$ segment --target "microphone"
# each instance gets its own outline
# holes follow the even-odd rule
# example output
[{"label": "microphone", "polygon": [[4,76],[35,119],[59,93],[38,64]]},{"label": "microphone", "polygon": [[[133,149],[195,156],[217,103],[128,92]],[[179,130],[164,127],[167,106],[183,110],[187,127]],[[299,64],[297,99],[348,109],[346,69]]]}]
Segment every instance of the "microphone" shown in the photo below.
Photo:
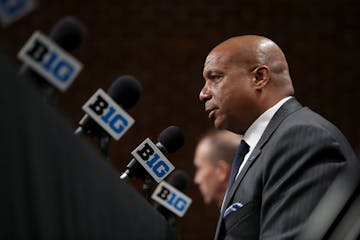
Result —
[{"label": "microphone", "polygon": [[[172,186],[176,188],[178,190],[182,192],[186,189],[190,181],[190,178],[188,174],[183,170],[175,170],[171,175],[169,178],[168,183]],[[170,226],[175,227],[176,223],[177,216],[174,213],[163,206],[156,202],[154,204],[154,208],[163,215],[169,224]]]},{"label": "microphone", "polygon": [[[62,56],[61,51],[64,50],[69,53],[73,51],[81,45],[86,35],[86,27],[78,20],[74,17],[68,16],[59,20],[53,27],[50,32],[49,37],[50,40],[44,40],[37,31],[34,34],[19,53],[18,57],[25,62],[24,63],[19,72],[20,75],[24,75],[32,79],[35,84],[40,90],[42,94],[49,98],[55,95],[55,87],[56,87],[63,91],[70,85],[71,81],[81,69],[82,65],[75,59],[70,56]],[[62,65],[58,63],[62,61]],[[61,49],[57,49],[59,46]]]},{"label": "microphone", "polygon": [[[184,145],[184,136],[180,128],[176,126],[170,126],[165,129],[159,134],[158,141],[155,145],[161,152],[165,154],[167,153],[171,153],[176,151]],[[127,164],[127,170],[119,177],[126,180],[133,177],[144,179],[147,174],[147,172],[143,166],[134,158]]]},{"label": "microphone", "polygon": [[[138,101],[142,93],[143,89],[140,83],[133,76],[129,75],[123,75],[115,80],[111,85],[108,90],[108,95],[119,105],[125,110],[131,109]],[[85,114],[79,123],[79,127],[75,130],[74,134],[77,135],[100,136],[105,133],[101,126],[97,123],[87,114]]]},{"label": "microphone", "polygon": [[79,20],[74,17],[70,16],[68,16],[59,20],[53,27],[50,32],[49,37],[56,43],[61,47],[68,52],[71,52],[79,47],[82,43],[86,34],[87,34],[87,31],[85,27]]}]

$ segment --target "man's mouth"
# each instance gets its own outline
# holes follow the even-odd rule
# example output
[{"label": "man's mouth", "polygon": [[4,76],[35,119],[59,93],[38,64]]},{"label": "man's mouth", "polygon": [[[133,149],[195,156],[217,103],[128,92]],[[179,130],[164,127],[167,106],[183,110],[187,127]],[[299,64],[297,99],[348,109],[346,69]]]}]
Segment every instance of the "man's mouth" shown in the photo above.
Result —
[{"label": "man's mouth", "polygon": [[207,110],[208,116],[209,119],[214,120],[215,120],[215,116],[216,110],[215,108],[213,109]]}]

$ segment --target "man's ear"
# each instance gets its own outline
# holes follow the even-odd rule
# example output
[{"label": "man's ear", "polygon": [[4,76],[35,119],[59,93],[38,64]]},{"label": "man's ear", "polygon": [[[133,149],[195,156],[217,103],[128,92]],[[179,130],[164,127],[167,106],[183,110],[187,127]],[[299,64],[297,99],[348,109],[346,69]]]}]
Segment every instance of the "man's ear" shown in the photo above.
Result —
[{"label": "man's ear", "polygon": [[223,181],[227,181],[227,180],[230,176],[231,166],[227,161],[220,159],[222,160],[218,160],[217,165],[217,170],[218,178]]},{"label": "man's ear", "polygon": [[268,66],[264,65],[260,65],[254,69],[254,85],[256,90],[260,90],[268,83],[270,76],[270,71]]}]

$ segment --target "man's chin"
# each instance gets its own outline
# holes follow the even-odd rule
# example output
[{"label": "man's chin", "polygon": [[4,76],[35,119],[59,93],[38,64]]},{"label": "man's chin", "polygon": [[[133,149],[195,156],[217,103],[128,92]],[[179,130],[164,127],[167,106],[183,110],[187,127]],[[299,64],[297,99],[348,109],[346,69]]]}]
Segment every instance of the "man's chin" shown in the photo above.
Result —
[{"label": "man's chin", "polygon": [[208,205],[211,204],[211,199],[205,198],[204,199],[204,203]]},{"label": "man's chin", "polygon": [[220,119],[215,119],[214,122],[214,127],[219,130],[227,130],[236,134],[244,134],[245,131],[242,131],[236,128],[232,128],[234,127],[228,124],[227,125],[225,121],[220,121]]},{"label": "man's chin", "polygon": [[214,122],[214,127],[219,130],[226,130],[226,127],[224,126],[224,122],[217,119],[215,119]]}]

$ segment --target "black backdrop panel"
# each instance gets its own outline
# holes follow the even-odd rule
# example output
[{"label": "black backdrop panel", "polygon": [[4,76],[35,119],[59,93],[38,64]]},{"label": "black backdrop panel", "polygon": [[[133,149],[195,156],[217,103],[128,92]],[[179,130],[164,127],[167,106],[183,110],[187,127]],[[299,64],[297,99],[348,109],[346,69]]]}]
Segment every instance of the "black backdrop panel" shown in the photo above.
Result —
[{"label": "black backdrop panel", "polygon": [[0,239],[165,239],[167,235],[166,221],[129,185],[119,180],[119,174],[112,169],[89,144],[73,135],[73,131],[61,114],[48,105],[29,84],[30,79],[20,79],[16,77],[16,71],[6,59],[4,53],[0,50],[0,72],[1,84],[0,95],[1,109],[0,171],[1,191],[0,210],[1,214]]}]

